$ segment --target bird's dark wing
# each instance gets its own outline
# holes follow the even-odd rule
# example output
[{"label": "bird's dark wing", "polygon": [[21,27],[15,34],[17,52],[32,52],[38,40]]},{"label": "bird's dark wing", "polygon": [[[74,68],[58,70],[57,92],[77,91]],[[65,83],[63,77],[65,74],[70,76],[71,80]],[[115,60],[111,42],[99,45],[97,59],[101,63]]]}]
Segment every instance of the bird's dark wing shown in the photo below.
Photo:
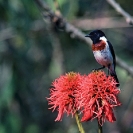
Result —
[{"label": "bird's dark wing", "polygon": [[112,54],[113,58],[114,68],[116,65],[116,59],[114,50],[112,44],[108,41],[107,41],[109,45],[110,51]]}]

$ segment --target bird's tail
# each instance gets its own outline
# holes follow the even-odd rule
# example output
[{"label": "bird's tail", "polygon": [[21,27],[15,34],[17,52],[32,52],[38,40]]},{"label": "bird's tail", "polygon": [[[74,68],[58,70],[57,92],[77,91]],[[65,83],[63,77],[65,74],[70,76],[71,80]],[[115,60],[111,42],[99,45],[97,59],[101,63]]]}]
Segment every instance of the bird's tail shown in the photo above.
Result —
[{"label": "bird's tail", "polygon": [[114,76],[114,80],[115,79],[117,83],[116,86],[119,87],[120,83],[119,85],[119,81],[117,77],[116,73],[112,72],[114,73],[111,72],[110,74],[113,78]]}]

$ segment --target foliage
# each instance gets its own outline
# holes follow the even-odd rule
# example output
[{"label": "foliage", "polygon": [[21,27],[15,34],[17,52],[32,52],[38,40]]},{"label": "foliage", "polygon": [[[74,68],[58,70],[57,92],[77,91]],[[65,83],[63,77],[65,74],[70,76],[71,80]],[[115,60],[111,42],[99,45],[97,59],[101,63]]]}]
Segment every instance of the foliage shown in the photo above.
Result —
[{"label": "foliage", "polygon": [[[94,59],[91,49],[88,48],[88,46],[78,39],[74,39],[64,32],[53,28],[49,22],[43,21],[40,11],[33,0],[1,0],[0,3],[0,75],[0,133],[59,133],[66,131],[66,133],[70,133],[77,132],[73,120],[64,117],[63,123],[55,122],[56,114],[49,111],[46,99],[49,93],[50,85],[54,78],[58,77],[61,74],[70,71],[79,72],[83,74],[88,73],[93,69],[98,67],[98,65]],[[78,23],[78,19],[86,18],[91,19],[99,17],[120,17],[105,1],[101,0],[97,1],[85,0],[58,0],[60,10],[63,16],[75,25],[74,20]],[[132,107],[130,106],[132,103],[132,79],[122,68],[117,68],[117,72],[121,83],[122,92],[120,97],[124,104],[116,113],[119,120],[116,124],[120,132],[132,132],[133,130],[131,125],[132,117],[127,124],[126,122],[128,116],[129,119],[129,111],[132,115]],[[108,37],[112,42],[116,53],[125,60],[128,64],[133,65],[132,58],[133,54],[132,37],[133,27],[129,27],[127,28],[118,28],[104,29]],[[124,0],[121,1],[123,7],[129,11],[128,6],[133,4],[132,0],[129,3]],[[53,11],[56,10],[53,0],[45,0]],[[96,132],[95,128],[93,124],[87,125],[86,123],[86,127],[91,132]]]}]

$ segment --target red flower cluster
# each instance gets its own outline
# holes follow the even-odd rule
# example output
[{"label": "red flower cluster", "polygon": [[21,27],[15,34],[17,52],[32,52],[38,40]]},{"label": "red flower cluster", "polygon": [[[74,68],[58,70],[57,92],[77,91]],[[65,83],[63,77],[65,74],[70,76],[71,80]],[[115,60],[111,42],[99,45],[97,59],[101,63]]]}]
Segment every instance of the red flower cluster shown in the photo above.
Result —
[{"label": "red flower cluster", "polygon": [[47,98],[49,103],[52,107],[49,109],[53,109],[53,112],[56,108],[58,111],[58,115],[55,121],[58,121],[62,119],[63,113],[67,113],[67,115],[72,114],[72,116],[74,115],[77,108],[76,106],[75,99],[75,90],[78,89],[79,89],[79,85],[81,81],[82,77],[80,74],[72,72],[69,73],[65,75],[61,76],[53,82],[52,87],[50,91],[50,98]]},{"label": "red flower cluster", "polygon": [[51,107],[50,109],[53,109],[53,112],[56,108],[58,111],[58,115],[55,121],[57,121],[61,120],[64,113],[67,113],[67,115],[72,114],[72,116],[74,115],[76,111],[80,110],[83,115],[81,121],[85,121],[92,120],[95,118],[99,119],[98,120],[100,125],[103,125],[103,121],[104,123],[106,119],[111,122],[115,121],[116,120],[113,112],[113,107],[120,105],[120,103],[117,98],[117,96],[120,91],[116,86],[116,81],[110,76],[107,77],[105,73],[102,71],[95,71],[97,72],[93,72],[86,76],[83,76],[77,73],[71,72],[55,80],[52,85],[53,86],[50,90],[50,97],[48,98],[48,102]]},{"label": "red flower cluster", "polygon": [[107,77],[103,71],[97,71],[89,74],[82,82],[80,86],[80,89],[77,98],[80,108],[83,108],[83,116],[81,120],[81,121],[85,121],[92,120],[95,118],[97,118],[100,125],[103,125],[103,122],[105,122],[105,118],[106,119],[111,122],[117,121],[116,120],[113,111],[113,107],[120,105],[120,103],[117,98],[117,94],[118,95],[120,91],[116,86],[117,83],[116,82],[113,77],[109,76]]}]

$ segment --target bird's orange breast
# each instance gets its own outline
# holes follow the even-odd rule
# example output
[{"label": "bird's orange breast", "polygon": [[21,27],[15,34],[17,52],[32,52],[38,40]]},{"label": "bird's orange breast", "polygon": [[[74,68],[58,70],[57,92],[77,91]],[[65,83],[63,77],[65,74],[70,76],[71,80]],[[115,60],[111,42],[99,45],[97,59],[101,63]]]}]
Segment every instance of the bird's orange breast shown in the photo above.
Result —
[{"label": "bird's orange breast", "polygon": [[92,50],[95,51],[99,51],[100,49],[100,51],[104,49],[106,47],[106,43],[107,42],[103,41],[98,42],[100,43],[92,44]]}]

